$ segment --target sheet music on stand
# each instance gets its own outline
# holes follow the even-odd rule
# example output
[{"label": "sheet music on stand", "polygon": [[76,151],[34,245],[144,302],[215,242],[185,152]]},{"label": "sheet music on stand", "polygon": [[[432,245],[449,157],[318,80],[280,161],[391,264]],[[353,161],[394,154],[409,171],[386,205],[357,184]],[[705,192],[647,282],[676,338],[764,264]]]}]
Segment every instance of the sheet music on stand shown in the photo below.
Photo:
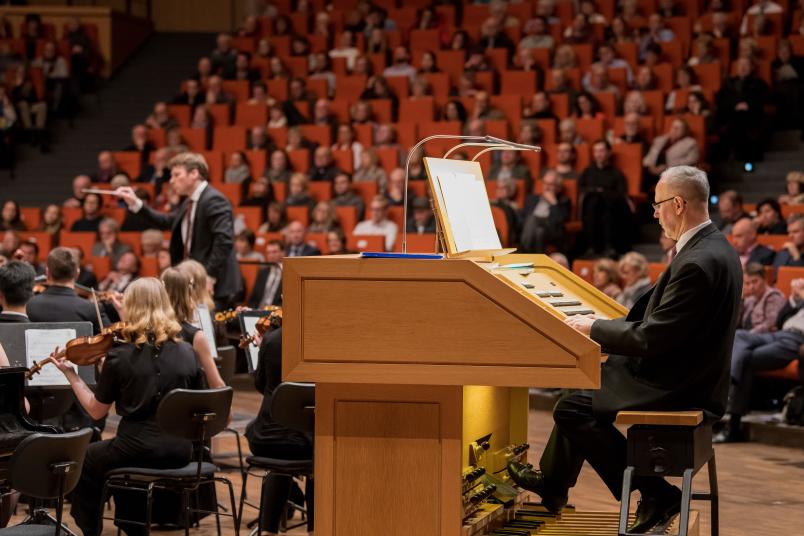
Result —
[{"label": "sheet music on stand", "polygon": [[434,209],[441,233],[439,237],[446,251],[447,257],[487,257],[511,253],[515,249],[503,249],[495,224],[482,171],[478,162],[425,157],[424,161],[434,198]]},{"label": "sheet music on stand", "polygon": [[212,320],[212,317],[208,307],[205,304],[197,305],[196,312],[196,318],[207,340],[213,358],[219,358],[215,336],[215,332]]},{"label": "sheet music on stand", "polygon": [[[74,321],[72,322],[11,323],[0,323],[0,341],[11,366],[30,368],[34,361],[40,361],[48,357],[56,347],[64,348],[67,341],[79,337],[87,337],[93,334],[92,322],[86,321]],[[48,364],[32,380],[28,380],[25,388],[40,389],[69,389],[69,384],[61,373],[54,365]],[[96,385],[95,365],[77,366],[78,375],[89,385]]]},{"label": "sheet music on stand", "polygon": [[[30,329],[25,331],[26,363],[26,368],[31,368],[36,362],[46,358],[57,348],[64,349],[68,341],[76,338],[76,329],[65,328],[67,329]],[[43,386],[70,385],[62,372],[55,366],[51,364],[42,368],[28,380],[28,386],[36,387]],[[77,372],[77,367],[73,364],[74,368]]]}]

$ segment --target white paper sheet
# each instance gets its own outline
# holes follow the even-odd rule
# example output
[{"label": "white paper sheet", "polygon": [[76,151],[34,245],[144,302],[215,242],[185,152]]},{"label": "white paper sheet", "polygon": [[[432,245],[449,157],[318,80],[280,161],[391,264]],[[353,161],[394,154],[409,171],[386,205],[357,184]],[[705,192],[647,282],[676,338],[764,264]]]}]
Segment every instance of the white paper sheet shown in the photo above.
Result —
[{"label": "white paper sheet", "polygon": [[206,305],[203,304],[196,307],[196,318],[207,340],[213,358],[217,358],[218,354],[215,337],[215,332],[210,311]]},{"label": "white paper sheet", "polygon": [[[256,326],[257,322],[261,317],[259,316],[247,316],[243,316],[243,322],[246,329],[245,330],[244,334],[253,334],[257,332]],[[248,357],[249,357],[253,371],[257,371],[259,348],[260,347],[251,342],[247,348]]]},{"label": "white paper sheet", "polygon": [[496,250],[502,248],[494,223],[484,182],[471,174],[456,172],[449,176],[438,177],[441,187],[446,209],[457,251],[461,252],[475,250]]},{"label": "white paper sheet", "polygon": [[[76,329],[49,329],[45,330],[35,329],[30,329],[25,331],[26,362],[28,369],[36,362],[40,361],[48,357],[56,348],[63,349],[68,341],[76,338]],[[70,385],[63,374],[55,365],[48,364],[28,381],[28,386],[41,386]]]}]

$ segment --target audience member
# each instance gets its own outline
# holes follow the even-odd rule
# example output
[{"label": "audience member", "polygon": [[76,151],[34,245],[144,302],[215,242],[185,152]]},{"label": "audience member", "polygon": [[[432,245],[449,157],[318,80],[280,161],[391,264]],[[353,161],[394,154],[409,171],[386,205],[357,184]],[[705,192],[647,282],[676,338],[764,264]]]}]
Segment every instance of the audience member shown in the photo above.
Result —
[{"label": "audience member", "polygon": [[804,279],[794,279],[791,283],[791,294],[779,313],[775,323],[777,330],[764,333],[740,329],[735,333],[735,337],[731,363],[731,383],[726,411],[729,415],[727,428],[714,438],[714,442],[736,442],[745,439],[741,427],[742,416],[750,410],[753,382],[753,378],[756,372],[783,368],[792,361],[799,358],[799,349],[804,342]]},{"label": "audience member", "polygon": [[569,221],[571,213],[571,201],[562,191],[562,180],[555,171],[547,170],[541,180],[541,194],[526,196],[522,218],[522,228],[519,238],[519,251],[530,253],[545,253],[548,249],[561,250],[565,248],[564,239],[564,226]]},{"label": "audience member", "polygon": [[787,232],[789,240],[783,244],[782,248],[776,253],[773,264],[775,274],[780,266],[804,266],[804,258],[801,257],[804,253],[804,214],[798,213],[794,213],[789,216],[787,220]]},{"label": "audience member", "polygon": [[0,231],[12,230],[15,231],[26,231],[27,229],[25,224],[22,220],[19,204],[13,200],[8,200],[3,203],[2,210],[0,213]]},{"label": "audience member", "polygon": [[352,179],[347,173],[340,173],[335,178],[333,184],[333,194],[332,203],[337,207],[343,206],[346,207],[355,207],[357,213],[357,217],[360,221],[363,218],[365,210],[365,204],[362,198],[353,191],[352,186]]},{"label": "audience member", "polygon": [[802,188],[802,183],[804,183],[804,172],[798,171],[790,171],[786,177],[786,193],[780,196],[778,200],[780,204],[794,205],[804,203],[804,192]]},{"label": "audience member", "polygon": [[740,257],[741,264],[745,267],[751,264],[759,264],[765,266],[772,265],[775,254],[772,250],[762,245],[757,242],[757,223],[746,217],[739,220],[733,225],[731,235],[733,245]]},{"label": "audience member", "polygon": [[646,258],[642,254],[635,252],[627,252],[620,260],[618,266],[619,275],[623,285],[622,291],[616,298],[619,303],[629,309],[634,306],[638,299],[652,287],[652,283],[648,274],[648,263]]},{"label": "audience member", "polygon": [[314,206],[315,201],[309,192],[309,181],[306,175],[299,173],[294,173],[289,180],[287,194],[285,201],[286,206],[301,206],[310,209]]},{"label": "audience member", "polygon": [[82,217],[72,224],[70,231],[75,232],[92,232],[97,233],[99,229],[99,225],[102,218],[101,208],[102,204],[101,197],[97,194],[87,194],[82,205]]},{"label": "audience member", "polygon": [[300,221],[291,221],[284,230],[285,238],[285,248],[286,256],[290,257],[303,256],[315,256],[321,254],[320,250],[314,246],[306,242],[306,235],[307,229]]},{"label": "audience member", "polygon": [[238,261],[251,261],[264,262],[264,256],[259,252],[254,250],[256,239],[254,232],[246,228],[235,237],[235,250]]},{"label": "audience member", "polygon": [[408,234],[428,234],[436,232],[436,226],[433,212],[427,199],[420,197],[415,197],[411,203],[411,215],[407,220],[406,229]]},{"label": "audience member", "polygon": [[384,236],[385,251],[391,251],[395,243],[398,229],[396,224],[388,219],[388,201],[384,196],[378,195],[373,198],[369,206],[369,218],[357,224],[353,232],[354,235],[379,235]]},{"label": "audience member", "polygon": [[787,230],[787,225],[783,218],[780,204],[774,199],[769,198],[761,201],[757,204],[756,210],[757,214],[754,221],[757,225],[757,232],[760,234],[786,234]]},{"label": "audience member", "polygon": [[754,333],[767,333],[772,331],[775,326],[776,320],[786,300],[781,291],[766,283],[765,267],[757,263],[750,263],[744,266],[743,291],[740,320],[737,328]]},{"label": "audience member", "polygon": [[285,255],[285,246],[281,240],[270,240],[266,246],[265,262],[270,263],[266,266],[260,268],[257,273],[254,286],[247,300],[248,306],[252,308],[260,308],[266,306],[282,306],[282,285],[283,263]]},{"label": "audience member", "polygon": [[122,254],[132,250],[130,246],[119,241],[118,231],[119,227],[115,220],[107,217],[102,219],[99,223],[98,228],[98,241],[93,245],[91,255],[94,257],[109,257],[113,266],[117,264],[117,261]]},{"label": "audience member", "polygon": [[626,249],[630,242],[628,234],[630,214],[626,199],[627,185],[625,176],[611,164],[611,148],[605,140],[597,140],[592,147],[593,163],[584,170],[578,180],[579,191],[581,198],[581,211],[586,245],[589,253],[602,253],[607,257],[618,249]]},{"label": "audience member", "polygon": [[754,74],[754,67],[750,59],[742,57],[735,61],[735,69],[736,75],[725,80],[717,96],[717,122],[725,154],[733,154],[735,158],[742,161],[752,162],[762,155],[764,124],[764,107],[768,93],[767,83]]},{"label": "audience member", "polygon": [[327,201],[319,201],[315,206],[311,214],[311,222],[307,230],[311,233],[326,233],[334,229],[339,227],[335,205]]},{"label": "audience member", "polygon": [[156,258],[161,250],[164,246],[166,241],[162,232],[157,229],[146,229],[141,233],[140,238],[141,253],[143,258]]},{"label": "audience member", "polygon": [[723,192],[718,196],[717,205],[718,212],[717,216],[714,220],[718,227],[724,235],[730,234],[734,223],[739,219],[750,216],[743,210],[743,202],[742,197],[734,190],[728,190]]},{"label": "audience member", "polygon": [[124,292],[130,283],[137,278],[140,268],[140,260],[133,251],[129,250],[121,254],[117,260],[112,264],[113,268],[103,280],[98,285],[98,290],[105,291]]},{"label": "audience member", "polygon": [[698,142],[689,132],[689,126],[683,118],[677,118],[672,121],[668,134],[658,136],[654,139],[650,149],[643,159],[642,163],[649,175],[650,184],[655,183],[663,171],[669,167],[684,165],[698,165],[700,154]]},{"label": "audience member", "polygon": [[595,262],[593,270],[593,283],[596,288],[611,298],[615,299],[622,294],[622,290],[619,284],[619,270],[617,261],[607,258],[601,258]]}]

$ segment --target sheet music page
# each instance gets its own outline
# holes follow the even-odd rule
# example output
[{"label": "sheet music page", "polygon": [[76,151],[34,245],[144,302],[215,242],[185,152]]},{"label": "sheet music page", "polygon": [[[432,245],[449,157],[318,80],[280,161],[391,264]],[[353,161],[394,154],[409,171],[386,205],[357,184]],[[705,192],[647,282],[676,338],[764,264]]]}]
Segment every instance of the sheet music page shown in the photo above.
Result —
[{"label": "sheet music page", "polygon": [[[77,338],[75,329],[30,329],[25,331],[26,365],[29,369],[35,363],[48,357],[56,348],[63,349],[68,341]],[[28,386],[39,386],[70,385],[63,374],[55,365],[48,364],[28,381]]]},{"label": "sheet music page", "polygon": [[209,345],[212,357],[217,359],[218,355],[215,337],[215,332],[210,311],[205,304],[197,305],[196,312],[196,316]]},{"label": "sheet music page", "polygon": [[456,172],[452,176],[438,177],[443,194],[443,197],[456,246],[458,252],[474,250],[493,250],[502,248],[493,220],[484,182],[471,174]]},{"label": "sheet music page", "polygon": [[[257,321],[262,317],[258,316],[248,316],[244,315],[243,320],[246,330],[243,335],[253,334],[257,331],[256,327]],[[259,347],[252,343],[250,343],[247,348],[248,355],[253,371],[257,370],[258,361]]]}]

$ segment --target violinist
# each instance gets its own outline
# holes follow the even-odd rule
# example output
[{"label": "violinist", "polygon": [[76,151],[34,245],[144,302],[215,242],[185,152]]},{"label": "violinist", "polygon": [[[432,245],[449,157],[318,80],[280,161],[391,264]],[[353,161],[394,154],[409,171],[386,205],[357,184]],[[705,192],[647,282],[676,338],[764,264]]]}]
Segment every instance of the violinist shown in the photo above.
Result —
[{"label": "violinist", "polygon": [[101,320],[103,326],[99,325],[96,310],[92,303],[78,296],[75,291],[76,279],[79,273],[79,267],[77,257],[69,248],[57,247],[50,252],[47,258],[46,265],[47,287],[45,291],[31,299],[27,306],[27,312],[32,322],[55,322],[88,321],[92,322],[94,334],[98,334],[102,327],[109,324],[109,318],[101,311]]},{"label": "violinist", "polygon": [[[210,314],[214,314],[216,309],[212,296],[212,284],[203,265],[197,261],[191,259],[187,259],[176,266],[177,269],[185,274],[189,279],[191,283],[191,297],[196,305],[206,305],[209,310]],[[191,323],[197,327],[201,327],[199,323],[194,320]]]},{"label": "violinist", "polygon": [[200,365],[204,372],[209,388],[219,388],[225,386],[215,363],[206,337],[202,330],[191,323],[195,317],[196,305],[191,295],[192,285],[190,278],[184,273],[173,267],[167,269],[162,273],[161,278],[177,320],[181,327],[181,339],[192,345]]},{"label": "violinist", "polygon": [[[120,335],[121,342],[109,351],[103,364],[94,393],[75,372],[70,363],[58,358],[55,363],[64,374],[81,404],[94,419],[104,419],[113,404],[122,418],[114,438],[91,444],[87,451],[81,478],[73,493],[71,513],[85,536],[101,535],[102,529],[100,521],[101,498],[104,476],[107,471],[124,466],[159,468],[182,467],[191,461],[192,447],[190,442],[166,435],[157,424],[155,416],[160,401],[173,389],[182,388],[196,389],[203,386],[203,376],[191,346],[181,339],[181,326],[176,320],[165,289],[158,279],[149,277],[136,280],[127,288],[119,307],[120,316],[127,322]],[[142,501],[115,500],[117,516],[124,519],[144,519]],[[120,527],[128,534],[143,534],[144,527],[125,524]]]}]

